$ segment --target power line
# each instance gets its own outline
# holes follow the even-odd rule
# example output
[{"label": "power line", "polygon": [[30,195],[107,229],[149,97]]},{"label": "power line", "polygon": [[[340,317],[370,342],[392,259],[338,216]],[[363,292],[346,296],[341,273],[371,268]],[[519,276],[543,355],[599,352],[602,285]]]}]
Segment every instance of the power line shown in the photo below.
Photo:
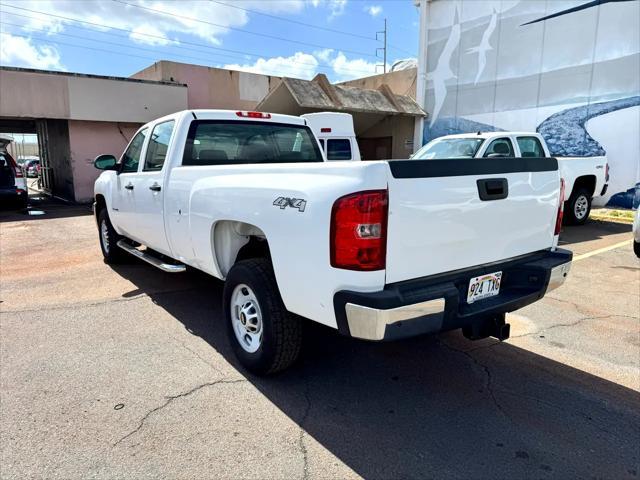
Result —
[{"label": "power line", "polygon": [[[124,32],[138,36],[142,36],[167,41],[166,37],[159,35],[138,32],[131,30],[104,24],[80,20],[69,17],[52,14],[45,12],[0,3],[0,6],[13,8],[41,15],[44,15],[68,21],[89,25],[100,28],[105,28]],[[200,53],[208,53],[203,51],[182,46],[182,44],[195,46],[208,49],[235,53],[242,56],[242,61],[247,56],[257,58],[267,58],[271,57],[270,55],[244,51],[229,49],[198,43],[180,40],[180,45],[173,45],[172,48],[179,48]],[[330,68],[334,66],[326,64],[297,61],[299,65],[320,66]],[[39,20],[41,18],[5,11],[3,13],[24,18]],[[347,68],[345,70],[361,73],[366,73],[371,74],[371,71]],[[214,55],[230,57],[236,60],[241,57],[216,53]],[[116,35],[110,32],[101,32],[100,33],[106,35],[111,35],[122,38],[122,35]],[[89,28],[72,25],[75,28],[81,28],[87,30],[94,30]],[[60,36],[66,34],[58,33]],[[137,48],[132,46],[129,48]]]},{"label": "power line", "polygon": [[[195,22],[205,24],[239,32],[263,37],[291,43],[309,46],[316,48],[337,50],[335,48],[327,46],[294,40],[287,38],[256,32],[240,28],[228,26],[191,17],[184,16],[140,5],[133,4],[120,0],[111,0],[114,2],[136,8],[154,12]],[[363,52],[341,49],[344,52],[370,57],[374,57],[376,56]]]},{"label": "power line", "polygon": [[291,23],[303,26],[340,34],[372,41],[376,40],[372,37],[356,34],[349,32],[320,26],[282,17],[280,16],[269,14],[227,3],[217,0],[208,0],[211,2],[247,12]]},{"label": "power line", "polygon": [[[118,55],[128,57],[132,57],[150,60],[156,62],[159,58],[130,53],[126,53],[118,51],[104,49],[71,43],[63,42],[46,38],[29,35],[17,34],[18,33],[0,31],[0,35],[8,35],[28,39],[39,40],[43,42],[83,49],[102,52],[114,55]],[[282,77],[286,77],[287,75],[274,69],[271,69],[269,75]],[[143,49],[141,47],[129,47],[129,46],[112,42],[103,42],[118,46],[132,48]],[[173,57],[196,58],[173,53],[168,54]],[[287,69],[287,66],[280,66],[279,69]],[[321,65],[313,65],[319,69],[320,69]],[[289,75],[292,75],[293,70],[290,70]],[[85,39],[84,37],[79,37],[75,36],[75,37]],[[331,68],[333,67],[321,67],[323,68]],[[206,59],[202,59],[200,60],[207,61]],[[96,42],[100,40],[92,40]]]},{"label": "power line", "polygon": [[[99,39],[93,39],[82,36],[75,35],[67,33],[57,32],[56,35],[102,43],[122,47],[157,53],[157,49],[146,48],[138,46],[112,42]],[[300,65],[306,65],[318,68],[333,69],[332,65],[320,63],[321,62],[315,63],[297,61],[293,62]],[[208,62],[212,59],[209,58],[199,57],[168,52],[171,55]],[[220,53],[214,53],[215,56],[230,58],[237,61],[239,56]],[[0,21],[0,24],[4,25],[8,25],[16,27],[24,27],[24,25],[17,24],[4,21]],[[172,48],[181,48],[199,53],[207,54],[209,52],[203,52],[200,50],[192,49],[185,47],[175,46]],[[369,71],[354,69],[347,69],[347,70],[360,73],[372,73]],[[101,33],[109,35],[106,31]],[[122,36],[118,36],[116,37],[123,38]],[[83,27],[75,27],[79,29]]]}]

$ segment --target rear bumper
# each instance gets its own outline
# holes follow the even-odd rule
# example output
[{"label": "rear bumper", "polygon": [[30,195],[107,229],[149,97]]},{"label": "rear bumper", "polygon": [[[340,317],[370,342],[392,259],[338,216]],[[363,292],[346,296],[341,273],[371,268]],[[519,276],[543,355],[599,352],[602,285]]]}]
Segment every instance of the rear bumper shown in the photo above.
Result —
[{"label": "rear bumper", "polygon": [[[555,251],[543,251],[506,261],[444,274],[387,285],[383,291],[367,292],[340,291],[334,295],[334,305],[339,331],[343,334],[367,340],[390,340],[409,337],[426,333],[435,333],[465,327],[492,317],[519,309],[542,298],[545,294],[563,284],[571,268],[572,252],[559,249]],[[496,271],[503,271],[499,295],[470,304],[466,303],[468,283],[471,278]]]},{"label": "rear bumper", "polygon": [[26,203],[27,198],[28,194],[26,190],[22,189],[18,189],[15,187],[0,187],[0,199],[7,202],[11,202],[12,201],[16,203]]}]

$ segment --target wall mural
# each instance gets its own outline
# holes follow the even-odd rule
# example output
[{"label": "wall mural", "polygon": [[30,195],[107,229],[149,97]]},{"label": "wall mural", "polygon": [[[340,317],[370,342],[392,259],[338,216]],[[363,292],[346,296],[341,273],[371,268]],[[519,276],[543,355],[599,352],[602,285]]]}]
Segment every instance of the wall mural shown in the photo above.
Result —
[{"label": "wall mural", "polygon": [[538,0],[435,0],[430,3],[427,56],[427,109],[431,116],[424,129],[424,142],[442,135],[467,132],[512,130],[537,131],[545,137],[553,156],[588,156],[607,155],[611,170],[609,196],[602,200],[610,205],[637,208],[640,199],[640,0],[568,0],[563,2]]}]

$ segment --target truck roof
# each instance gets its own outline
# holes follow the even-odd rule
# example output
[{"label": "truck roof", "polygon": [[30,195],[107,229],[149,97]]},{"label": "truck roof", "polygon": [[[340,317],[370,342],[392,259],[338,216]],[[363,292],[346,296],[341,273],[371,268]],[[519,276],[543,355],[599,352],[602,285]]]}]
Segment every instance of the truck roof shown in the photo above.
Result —
[{"label": "truck roof", "polygon": [[[317,136],[323,135],[321,136],[355,136],[353,118],[351,114],[339,112],[318,112],[314,113],[304,114],[300,116],[307,120],[308,124]],[[322,129],[332,129],[323,133]]]},{"label": "truck roof", "polygon": [[298,125],[305,125],[306,123],[304,119],[296,116],[263,112],[250,112],[253,113],[261,113],[266,116],[263,118],[248,117],[250,111],[240,110],[205,109],[196,109],[194,110],[188,110],[180,112],[189,115],[194,114],[198,119],[215,120],[239,120],[254,121],[258,120],[263,121],[271,121],[275,123],[284,123]]},{"label": "truck roof", "polygon": [[528,136],[539,136],[538,132],[510,131],[494,131],[492,132],[472,132],[460,134],[446,135],[447,138],[479,138],[486,139],[500,137],[507,135]]}]

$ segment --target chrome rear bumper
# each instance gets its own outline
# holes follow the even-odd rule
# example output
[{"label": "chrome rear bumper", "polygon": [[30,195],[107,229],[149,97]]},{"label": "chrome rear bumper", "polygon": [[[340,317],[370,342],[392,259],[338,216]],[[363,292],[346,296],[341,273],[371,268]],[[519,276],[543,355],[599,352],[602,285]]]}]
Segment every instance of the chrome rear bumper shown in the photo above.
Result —
[{"label": "chrome rear bumper", "polygon": [[571,261],[566,263],[559,265],[551,269],[550,277],[546,292],[549,292],[561,286],[565,281],[570,271],[572,262]]},{"label": "chrome rear bumper", "polygon": [[395,323],[436,314],[443,314],[445,309],[445,301],[444,297],[419,303],[388,309],[377,309],[351,303],[347,303],[345,307],[348,325],[352,336],[363,339],[372,340],[380,340],[384,339],[387,326]]}]

